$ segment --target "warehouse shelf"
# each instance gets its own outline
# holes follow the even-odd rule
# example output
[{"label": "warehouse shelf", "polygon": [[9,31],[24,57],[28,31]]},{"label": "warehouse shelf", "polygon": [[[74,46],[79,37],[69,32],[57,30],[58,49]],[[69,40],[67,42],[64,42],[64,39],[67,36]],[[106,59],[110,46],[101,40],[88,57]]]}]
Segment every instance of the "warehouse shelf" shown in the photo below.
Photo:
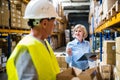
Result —
[{"label": "warehouse shelf", "polygon": [[27,3],[31,0],[22,0],[23,2]]},{"label": "warehouse shelf", "polygon": [[7,29],[0,29],[0,32],[3,33],[30,33],[30,31],[28,30],[19,30]]},{"label": "warehouse shelf", "polygon": [[[115,25],[119,23],[120,23],[120,12],[118,13],[110,19],[100,26],[97,27],[95,31],[95,33],[99,32],[103,32],[101,31],[107,28],[111,28],[109,27],[113,28],[111,26]],[[120,28],[118,26],[117,29],[118,30],[120,31]]]},{"label": "warehouse shelf", "polygon": [[60,33],[58,32],[54,32],[50,35],[58,35]]},{"label": "warehouse shelf", "polygon": [[[107,30],[113,31],[111,30],[116,31],[120,31],[120,26],[119,28],[120,22],[120,12],[118,13],[112,17],[108,20],[106,20],[103,24],[99,26],[95,29],[95,33],[99,33],[100,41],[100,47],[99,45],[100,49],[100,61],[102,61],[102,57],[103,51],[102,49],[103,45],[102,46],[103,42],[103,37],[105,36],[106,37],[106,35],[103,34],[103,33],[106,29]],[[110,40],[110,33],[109,32],[107,33],[107,39]]]}]

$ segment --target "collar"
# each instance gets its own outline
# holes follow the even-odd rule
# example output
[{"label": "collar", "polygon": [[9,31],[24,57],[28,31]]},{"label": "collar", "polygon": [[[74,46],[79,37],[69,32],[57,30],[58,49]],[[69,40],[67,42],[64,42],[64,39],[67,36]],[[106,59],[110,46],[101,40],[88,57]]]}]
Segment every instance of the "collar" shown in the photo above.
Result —
[{"label": "collar", "polygon": [[77,39],[74,40],[76,44],[80,43],[85,43],[85,40],[84,40],[81,42]]}]

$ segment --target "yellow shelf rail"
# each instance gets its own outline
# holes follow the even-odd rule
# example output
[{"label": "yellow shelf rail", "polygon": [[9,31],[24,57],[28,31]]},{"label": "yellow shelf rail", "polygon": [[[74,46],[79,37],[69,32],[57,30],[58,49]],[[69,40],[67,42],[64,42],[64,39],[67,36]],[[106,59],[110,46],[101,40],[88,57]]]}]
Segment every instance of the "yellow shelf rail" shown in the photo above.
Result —
[{"label": "yellow shelf rail", "polygon": [[30,33],[30,30],[19,30],[7,29],[0,29],[0,32],[3,33]]},{"label": "yellow shelf rail", "polygon": [[23,2],[27,3],[31,0],[22,0]]},{"label": "yellow shelf rail", "polygon": [[[114,25],[118,23],[120,23],[120,12],[118,13],[109,20],[105,22],[105,23],[100,26],[99,26],[95,29],[95,33],[99,32],[103,32],[101,31],[103,30]],[[119,28],[118,30],[120,30]]]}]

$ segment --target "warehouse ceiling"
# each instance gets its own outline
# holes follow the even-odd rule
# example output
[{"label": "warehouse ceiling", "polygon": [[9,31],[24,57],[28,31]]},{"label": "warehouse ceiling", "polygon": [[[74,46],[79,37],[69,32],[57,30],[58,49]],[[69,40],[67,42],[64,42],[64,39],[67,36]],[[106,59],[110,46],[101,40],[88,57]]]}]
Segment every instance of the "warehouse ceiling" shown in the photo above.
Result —
[{"label": "warehouse ceiling", "polygon": [[85,12],[89,13],[90,0],[61,0],[61,1],[63,8],[65,14],[70,13],[87,13]]},{"label": "warehouse ceiling", "polygon": [[[89,13],[90,0],[60,0],[60,2],[62,3],[62,6],[64,11],[64,14],[68,14],[68,13]],[[30,0],[21,0],[28,3]],[[54,1],[54,0],[49,0],[49,1]],[[56,1],[56,0],[55,0]],[[59,0],[58,0],[59,1]]]},{"label": "warehouse ceiling", "polygon": [[[89,12],[90,0],[60,0],[62,4],[63,9],[65,13],[78,13],[81,12],[79,13],[84,12]],[[21,1],[27,2],[31,1],[29,0],[23,0]],[[51,1],[55,1],[53,0],[48,0]]]}]

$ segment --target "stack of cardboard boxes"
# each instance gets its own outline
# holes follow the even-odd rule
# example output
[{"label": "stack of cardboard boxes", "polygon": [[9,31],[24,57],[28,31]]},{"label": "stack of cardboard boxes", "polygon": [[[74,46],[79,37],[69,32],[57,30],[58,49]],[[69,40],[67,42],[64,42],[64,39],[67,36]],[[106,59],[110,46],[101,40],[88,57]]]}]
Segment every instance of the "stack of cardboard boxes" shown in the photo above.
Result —
[{"label": "stack of cardboard boxes", "polygon": [[56,56],[59,66],[61,70],[61,72],[67,69],[68,67],[68,65],[65,60],[65,56],[59,56],[61,55],[57,56]]},{"label": "stack of cardboard boxes", "polygon": [[103,64],[106,64],[115,65],[115,57],[116,53],[115,46],[115,41],[111,40],[105,40],[103,43],[103,49],[102,60]]},{"label": "stack of cardboard boxes", "polygon": [[74,68],[69,68],[62,72],[57,75],[57,80],[113,80],[113,70],[112,72],[113,68],[110,64],[109,66],[107,65],[103,65],[105,66],[100,66],[92,68],[82,72],[81,70],[73,67]]},{"label": "stack of cardboard boxes", "polygon": [[7,0],[0,0],[0,28],[2,25],[3,28],[7,28],[5,27],[9,28],[9,15],[8,2]]},{"label": "stack of cardboard boxes", "polygon": [[114,74],[115,72],[115,80],[120,80],[120,37],[117,37],[116,40],[116,64]]}]

